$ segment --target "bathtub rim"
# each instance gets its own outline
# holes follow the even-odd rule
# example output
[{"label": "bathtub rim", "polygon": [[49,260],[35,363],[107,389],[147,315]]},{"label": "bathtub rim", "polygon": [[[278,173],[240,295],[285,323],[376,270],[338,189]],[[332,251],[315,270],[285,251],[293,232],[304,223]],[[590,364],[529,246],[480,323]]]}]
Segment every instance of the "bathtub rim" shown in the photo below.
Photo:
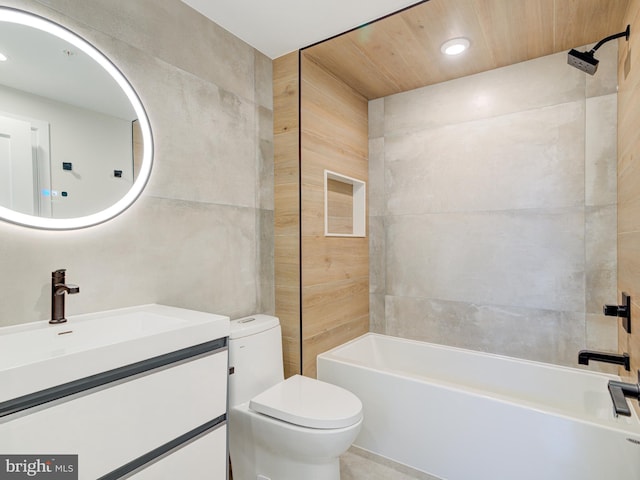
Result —
[{"label": "bathtub rim", "polygon": [[397,376],[410,381],[430,383],[452,392],[461,393],[483,398],[488,398],[497,402],[534,410],[546,414],[600,427],[611,430],[636,436],[632,441],[640,441],[640,419],[632,405],[630,417],[614,417],[613,412],[613,403],[611,407],[612,414],[609,419],[594,418],[579,414],[572,414],[564,409],[502,394],[453,382],[448,382],[435,378],[426,377],[389,368],[385,369],[375,368],[362,362],[341,358],[334,353],[339,350],[368,337],[379,337],[386,338],[396,341],[428,346],[441,350],[451,350],[469,355],[486,356],[509,362],[530,364],[547,369],[557,369],[569,372],[575,372],[589,376],[614,380],[620,380],[620,376],[599,372],[594,372],[577,368],[485,352],[456,347],[372,332],[368,332],[318,355],[316,360],[318,372],[320,371],[320,358],[326,360],[379,373]]},{"label": "bathtub rim", "polygon": [[389,338],[395,341],[406,342],[418,345],[425,345],[440,350],[449,350],[474,355],[494,358],[514,363],[520,363],[531,364],[546,368],[565,370],[576,372],[597,377],[607,377],[613,380],[621,380],[619,375],[602,372],[598,372],[575,367],[528,359],[478,350],[435,343],[427,341],[411,339],[387,334],[382,334],[375,332],[368,332],[324,352],[320,353],[317,357],[329,357],[337,351],[361,340],[367,337],[378,337]]}]

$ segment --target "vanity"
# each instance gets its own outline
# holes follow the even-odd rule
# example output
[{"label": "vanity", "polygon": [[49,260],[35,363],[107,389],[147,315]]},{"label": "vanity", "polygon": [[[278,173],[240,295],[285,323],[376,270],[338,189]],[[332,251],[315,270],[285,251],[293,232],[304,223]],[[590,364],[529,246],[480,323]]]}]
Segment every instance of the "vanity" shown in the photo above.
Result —
[{"label": "vanity", "polygon": [[64,324],[52,325],[45,321],[0,328],[0,455],[37,455],[45,459],[61,455],[77,455],[77,478],[85,480],[129,478],[142,479],[207,478],[224,479],[227,474],[227,386],[229,318],[224,316],[159,305],[145,305],[70,317]]}]

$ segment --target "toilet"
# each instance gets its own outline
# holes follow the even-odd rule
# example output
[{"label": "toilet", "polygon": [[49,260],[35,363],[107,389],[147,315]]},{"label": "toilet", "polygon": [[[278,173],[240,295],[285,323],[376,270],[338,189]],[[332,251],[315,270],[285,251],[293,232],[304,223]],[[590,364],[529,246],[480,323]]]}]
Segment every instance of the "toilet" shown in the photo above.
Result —
[{"label": "toilet", "polygon": [[283,371],[281,329],[278,317],[259,314],[232,321],[229,339],[229,447],[234,480],[340,480],[339,457],[348,449],[360,431],[363,417],[361,401],[352,393],[340,387],[296,374],[285,381]]}]

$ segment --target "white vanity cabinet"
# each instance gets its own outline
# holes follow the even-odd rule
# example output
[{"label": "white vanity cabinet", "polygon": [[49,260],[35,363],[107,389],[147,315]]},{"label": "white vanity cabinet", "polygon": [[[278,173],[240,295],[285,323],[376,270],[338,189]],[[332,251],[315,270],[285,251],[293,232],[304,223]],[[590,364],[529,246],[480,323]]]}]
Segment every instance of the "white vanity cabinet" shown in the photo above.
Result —
[{"label": "white vanity cabinet", "polygon": [[[114,480],[120,478],[150,479],[157,480],[183,478],[193,480],[227,478],[227,427],[228,318],[221,317],[210,320],[222,322],[219,329],[210,329],[204,338],[193,332],[196,337],[167,351],[16,397],[0,401],[0,455],[78,455],[78,478],[84,480]],[[173,315],[181,314],[180,309],[170,309]],[[144,345],[138,344],[138,351],[145,350]],[[4,332],[0,328],[0,344]],[[71,319],[67,328],[72,328]]]}]

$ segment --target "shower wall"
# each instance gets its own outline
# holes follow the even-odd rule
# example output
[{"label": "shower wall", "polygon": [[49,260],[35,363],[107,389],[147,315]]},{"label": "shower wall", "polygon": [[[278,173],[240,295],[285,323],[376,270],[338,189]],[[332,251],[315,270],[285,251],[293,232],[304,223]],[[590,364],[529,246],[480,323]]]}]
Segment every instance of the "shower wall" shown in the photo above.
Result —
[{"label": "shower wall", "polygon": [[599,49],[600,69],[594,78],[566,65],[566,52],[376,100],[369,102],[369,137],[370,285],[371,331],[565,365],[576,365],[578,349],[586,348],[617,350],[616,319],[601,316],[602,304],[616,301],[616,123],[617,45],[613,42]]}]

